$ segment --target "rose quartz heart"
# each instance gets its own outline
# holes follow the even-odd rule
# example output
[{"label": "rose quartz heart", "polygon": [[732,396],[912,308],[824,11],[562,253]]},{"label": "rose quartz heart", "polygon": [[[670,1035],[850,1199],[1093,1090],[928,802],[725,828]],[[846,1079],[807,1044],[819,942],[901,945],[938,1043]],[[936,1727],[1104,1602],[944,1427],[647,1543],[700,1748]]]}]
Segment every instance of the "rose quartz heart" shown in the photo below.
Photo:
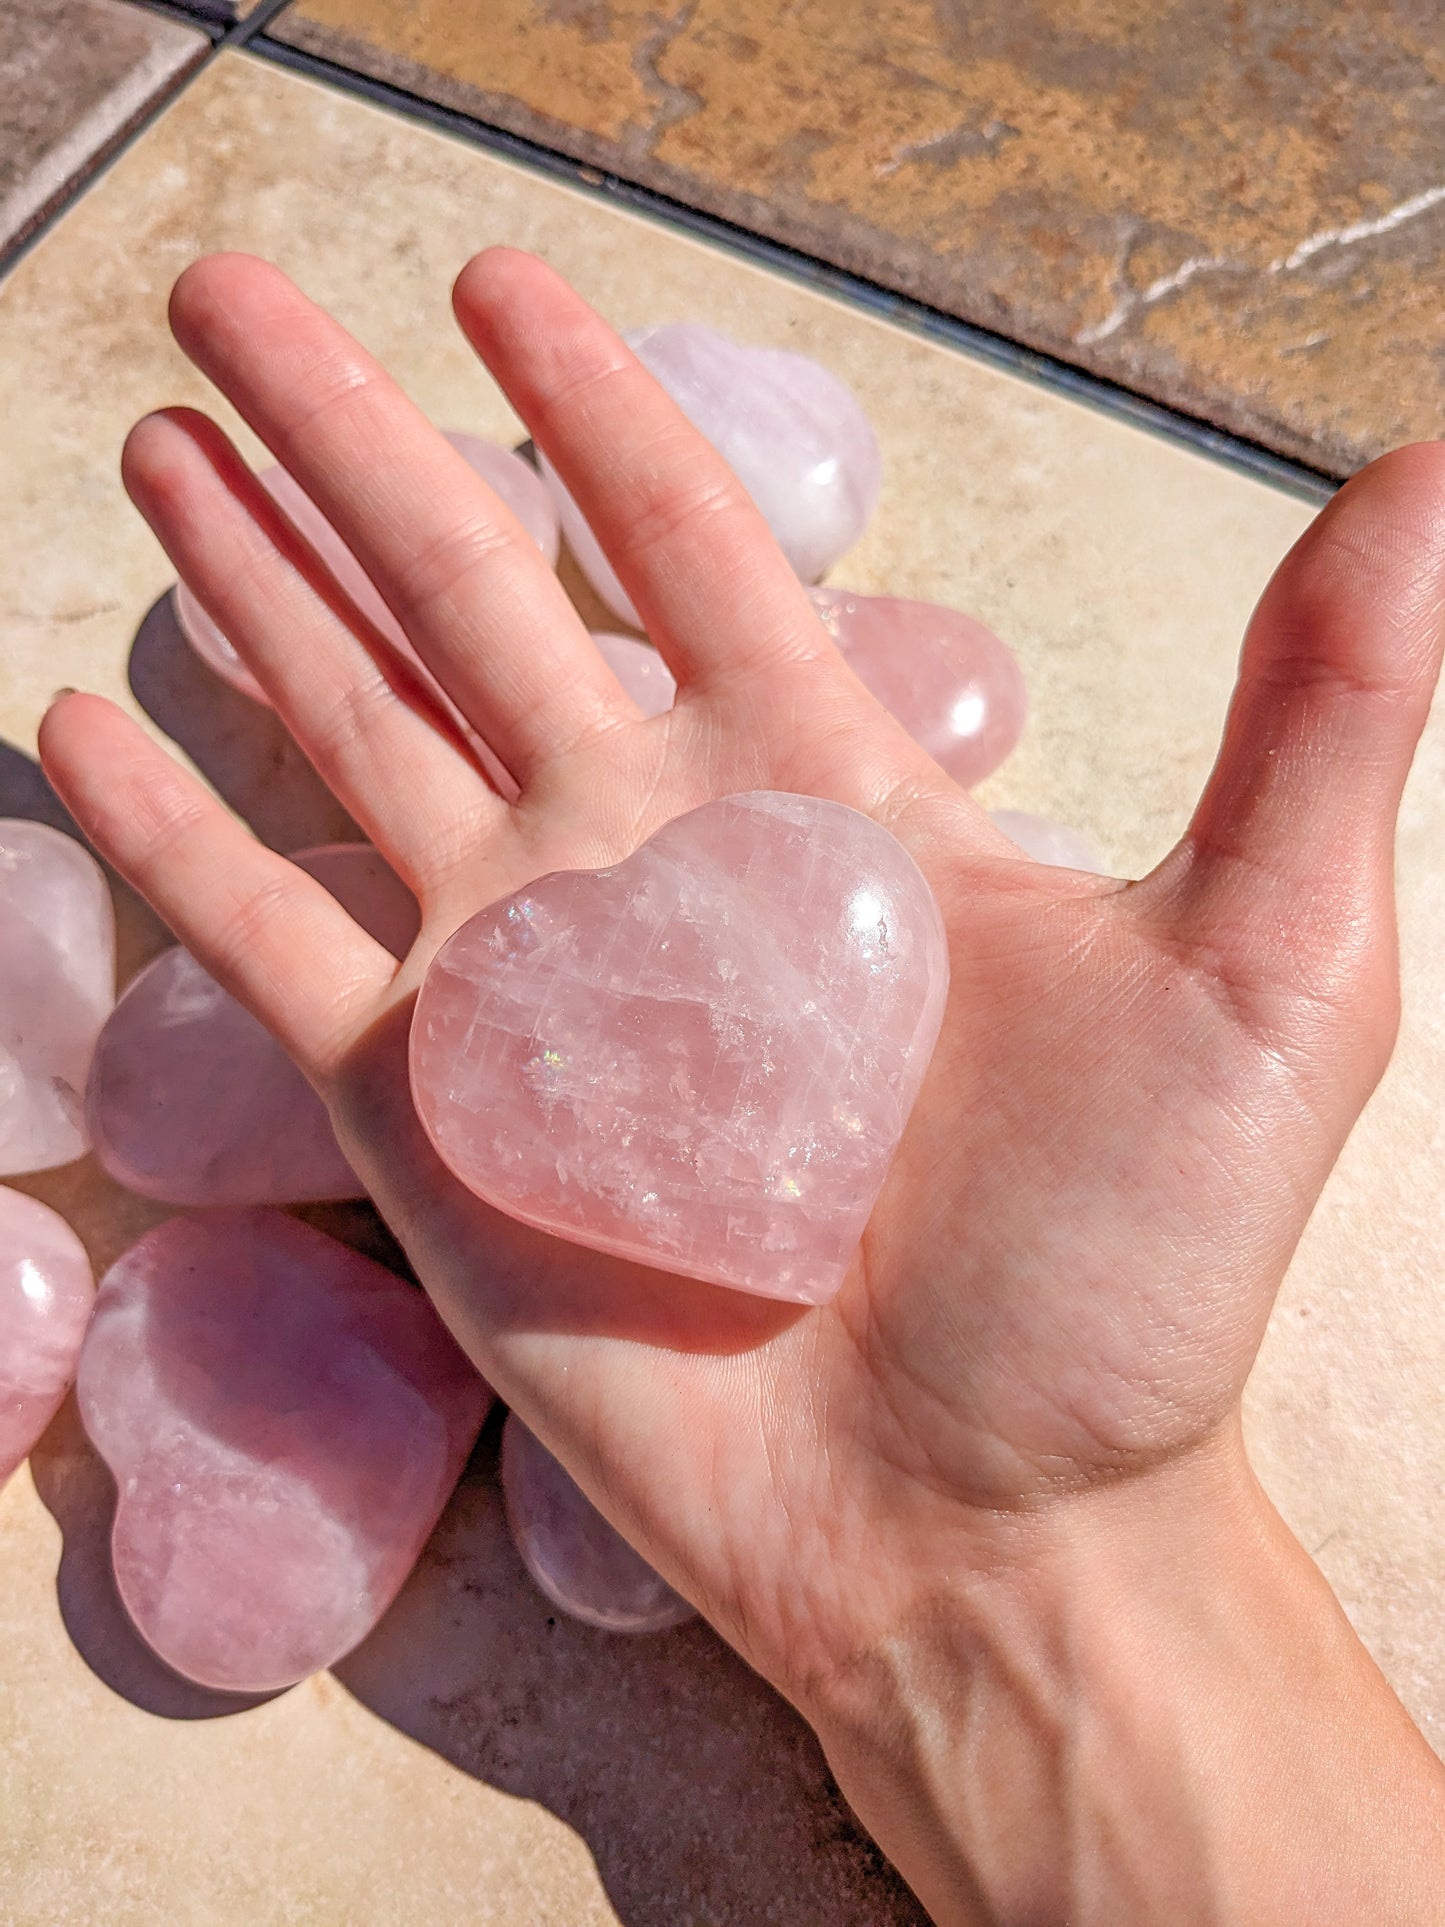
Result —
[{"label": "rose quartz heart", "polygon": [[[142,1195],[184,1205],[274,1204],[357,1197],[365,1191],[336,1142],[324,1104],[278,1043],[181,947],[156,957],[128,986],[98,1039],[87,1093],[86,1116],[100,1163],[116,1180]],[[362,926],[399,957],[409,948],[419,924],[415,900],[374,849],[364,845],[337,845],[300,853],[293,860],[316,877]]]},{"label": "rose quartz heart", "polygon": [[614,1632],[648,1632],[676,1625],[694,1616],[694,1610],[624,1540],[595,1508],[559,1463],[513,1412],[508,1414],[503,1431],[501,1463],[506,1515],[514,1543],[538,1589],[562,1611],[589,1624]]},{"label": "rose quartz heart", "polygon": [[68,1224],[49,1207],[18,1191],[0,1186],[0,1487],[5,1483],[30,1452],[59,1407],[71,1383],[95,1293],[92,1270],[83,1244]]},{"label": "rose quartz heart", "polygon": [[17,819],[0,819],[0,1176],[37,1171],[69,1163],[83,1154],[88,1144],[83,1115],[83,1094],[97,1035],[115,1000],[115,925],[109,889],[97,863],[75,840],[43,824]]},{"label": "rose quartz heart", "polygon": [[1082,833],[1070,827],[1023,811],[1002,809],[991,812],[993,822],[1026,854],[1042,864],[1102,875],[1109,874],[1109,867]]},{"label": "rose quartz heart", "polygon": [[1017,745],[1026,719],[1027,701],[1022,673],[1012,652],[982,624],[962,612],[912,598],[864,595],[830,586],[811,589],[810,596],[850,666],[875,697],[958,783],[971,787],[993,771]]},{"label": "rose quartz heart", "polygon": [[652,717],[671,709],[676,695],[676,682],[657,650],[641,640],[608,632],[593,633],[592,640],[625,691],[637,704],[645,717]]},{"label": "rose quartz heart", "polygon": [[419,996],[411,1033],[411,1076],[417,1111],[441,1157],[467,1186],[503,1211],[567,1239],[682,1274],[781,1299],[822,1303],[841,1286],[921,1084],[942,1018],[949,964],[939,909],[914,861],[889,833],[859,812],[815,798],[760,791],[712,802],[666,825],[625,862],[598,872],[555,872],[472,917],[434,959]]},{"label": "rose quartz heart", "polygon": [[172,1219],[147,1233],[104,1277],[77,1374],[81,1416],[119,1488],[111,1551],[121,1598],[141,1635],[174,1671],[213,1688],[250,1693],[283,1688],[339,1659],[365,1636],[395,1596],[435,1524],[477,1436],[489,1395],[419,1290],[317,1230],[272,1210]]},{"label": "rose quartz heart", "polygon": [[[347,545],[286,470],[272,466],[256,476],[356,606],[393,645],[411,657],[412,653],[400,625]],[[445,437],[509,508],[536,543],[549,563],[555,566],[560,548],[559,516],[546,486],[529,462],[510,451],[458,431],[445,431]],[[209,667],[244,694],[263,704],[269,700],[230,642],[183,582],[175,592],[175,613],[182,633]]]},{"label": "rose quartz heart", "polygon": [[[686,415],[725,458],[762,513],[789,562],[805,582],[814,581],[856,542],[875,508],[881,484],[881,454],[870,423],[852,391],[820,363],[796,352],[738,342],[701,323],[674,323],[628,332],[625,339]],[[540,467],[557,501],[568,546],[599,597],[623,620],[640,627],[638,614],[575,502],[544,456]]]}]

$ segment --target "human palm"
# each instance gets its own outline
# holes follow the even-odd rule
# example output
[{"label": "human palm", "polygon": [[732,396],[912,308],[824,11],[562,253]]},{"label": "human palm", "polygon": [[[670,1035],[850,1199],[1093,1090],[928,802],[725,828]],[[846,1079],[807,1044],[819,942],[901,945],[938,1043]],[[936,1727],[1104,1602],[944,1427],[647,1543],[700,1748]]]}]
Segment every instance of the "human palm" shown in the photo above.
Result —
[{"label": "human palm", "polygon": [[[261,847],[109,704],[70,696],[46,720],[45,765],[82,824],[206,963],[287,1045],[330,1103],[341,1142],[461,1343],[631,1539],[762,1670],[790,1692],[886,1632],[945,1559],[980,1557],[998,1523],[1227,1434],[1280,1276],[1321,1185],[1388,1052],[1395,1018],[1389,856],[1394,809],[1437,670],[1440,592],[1424,530],[1445,518],[1445,466],[1437,449],[1404,451],[1349,488],[1288,560],[1256,615],[1221,758],[1186,839],[1151,877],[1128,885],[1028,863],[856,683],[738,484],[606,326],[539,261],[495,250],[466,269],[455,297],[463,326],[589,515],[680,683],[675,710],[646,721],[620,690],[525,533],[353,342],[263,263],[220,256],[187,271],[172,302],[176,335],[349,540],[398,616],[424,669],[397,658],[342,599],[210,422],[181,410],[142,422],[127,447],[126,481],[139,506],[337,795],[419,896],[423,935],[400,969],[308,877]],[[937,1055],[852,1271],[834,1303],[806,1311],[675,1278],[545,1237],[482,1205],[442,1167],[414,1118],[405,1069],[409,1011],[431,955],[468,914],[545,872],[618,860],[669,819],[714,797],[758,787],[817,794],[870,813],[904,842],[930,879],[951,936],[952,990]],[[498,789],[481,773],[478,738],[510,776]]]}]

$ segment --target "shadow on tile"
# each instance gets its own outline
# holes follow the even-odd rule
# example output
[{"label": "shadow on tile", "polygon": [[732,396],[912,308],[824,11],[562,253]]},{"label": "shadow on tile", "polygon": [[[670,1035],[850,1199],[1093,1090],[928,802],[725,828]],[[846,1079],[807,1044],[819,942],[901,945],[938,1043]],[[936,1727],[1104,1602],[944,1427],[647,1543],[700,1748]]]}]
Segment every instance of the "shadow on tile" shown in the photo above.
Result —
[{"label": "shadow on tile", "polygon": [[287,851],[333,842],[360,840],[360,830],[319,779],[275,713],[228,686],[202,662],[181,635],[169,590],[148,611],[134,639],[128,664],[131,689],[146,714],[181,748],[217,791],[267,845]]},{"label": "shadow on tile", "polygon": [[556,1615],[528,1581],[506,1531],[495,1473],[499,1408],[420,1563],[378,1628],[333,1674],[362,1704],[469,1775],[513,1795],[541,1803],[576,1832],[592,1853],[612,1906],[627,1927],[675,1927],[680,1920],[706,1920],[714,1927],[925,1927],[923,1912],[845,1808],[812,1736],[801,1720],[700,1621],[646,1638],[609,1635]]},{"label": "shadow on tile", "polygon": [[120,1599],[112,1572],[109,1545],[116,1493],[110,1474],[85,1435],[74,1397],[69,1398],[30,1457],[31,1472],[39,1496],[61,1529],[63,1545],[57,1580],[57,1597],[63,1623],[78,1653],[105,1684],[133,1704],[160,1717],[175,1720],[211,1719],[245,1711],[271,1696],[238,1696],[213,1691],[180,1678],[161,1662],[135,1631]]}]

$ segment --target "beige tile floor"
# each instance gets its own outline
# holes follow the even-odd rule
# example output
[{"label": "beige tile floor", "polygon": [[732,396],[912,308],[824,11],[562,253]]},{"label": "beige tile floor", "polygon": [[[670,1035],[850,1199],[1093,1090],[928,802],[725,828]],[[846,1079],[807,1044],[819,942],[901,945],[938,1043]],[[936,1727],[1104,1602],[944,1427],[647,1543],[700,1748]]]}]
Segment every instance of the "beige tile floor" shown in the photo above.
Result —
[{"label": "beige tile floor", "polygon": [[[988,618],[1020,651],[1036,708],[1025,743],[985,795],[1084,825],[1125,874],[1151,865],[1179,831],[1212,757],[1242,623],[1271,566],[1308,518],[1302,505],[1196,457],[564,188],[236,54],[209,69],[22,263],[0,298],[0,419],[8,424],[0,513],[10,546],[0,600],[0,813],[34,807],[33,730],[57,685],[85,685],[159,717],[278,843],[335,823],[260,719],[205,690],[152,606],[169,581],[165,561],[120,495],[115,460],[126,425],[149,405],[209,397],[163,333],[166,287],[195,253],[222,245],[268,252],[346,321],[436,418],[505,438],[517,428],[450,325],[446,287],[471,250],[500,238],[542,251],[621,324],[689,316],[817,354],[857,387],[879,427],[888,473],[879,517],[839,577],[958,603]],[[96,1471],[65,1421],[0,1500],[0,1894],[13,1927],[138,1923],[510,1923],[874,1927],[918,1916],[852,1833],[798,1724],[699,1628],[632,1645],[548,1621],[503,1544],[485,1466],[465,1484],[413,1583],[376,1636],[335,1674],[229,1718],[144,1663],[106,1590]],[[1406,1020],[1397,1060],[1350,1146],[1295,1264],[1250,1391],[1249,1424],[1265,1477],[1415,1715],[1445,1751],[1445,1633],[1437,1605],[1445,1558],[1441,1175],[1445,1076],[1445,733],[1436,723],[1412,781],[1400,851]],[[31,1186],[73,1212],[103,1260],[151,1216],[82,1166]],[[152,925],[126,911],[131,959],[158,941]]]},{"label": "beige tile floor", "polygon": [[25,0],[0,8],[0,259],[31,232],[48,210],[85,178],[128,130],[210,50],[204,34],[121,0]]}]

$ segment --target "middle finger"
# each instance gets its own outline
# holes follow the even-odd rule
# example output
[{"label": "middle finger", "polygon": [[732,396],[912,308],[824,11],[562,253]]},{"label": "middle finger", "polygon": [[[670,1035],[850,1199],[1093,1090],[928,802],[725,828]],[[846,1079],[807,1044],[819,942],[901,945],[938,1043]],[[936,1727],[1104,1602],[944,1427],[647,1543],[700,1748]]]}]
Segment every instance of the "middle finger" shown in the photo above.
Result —
[{"label": "middle finger", "polygon": [[221,254],[198,262],[181,276],[171,299],[171,325],[183,350],[223,391],[352,549],[440,686],[523,789],[541,765],[640,715],[599,657],[559,582],[516,519],[345,330],[302,295],[280,271],[252,257]]}]

